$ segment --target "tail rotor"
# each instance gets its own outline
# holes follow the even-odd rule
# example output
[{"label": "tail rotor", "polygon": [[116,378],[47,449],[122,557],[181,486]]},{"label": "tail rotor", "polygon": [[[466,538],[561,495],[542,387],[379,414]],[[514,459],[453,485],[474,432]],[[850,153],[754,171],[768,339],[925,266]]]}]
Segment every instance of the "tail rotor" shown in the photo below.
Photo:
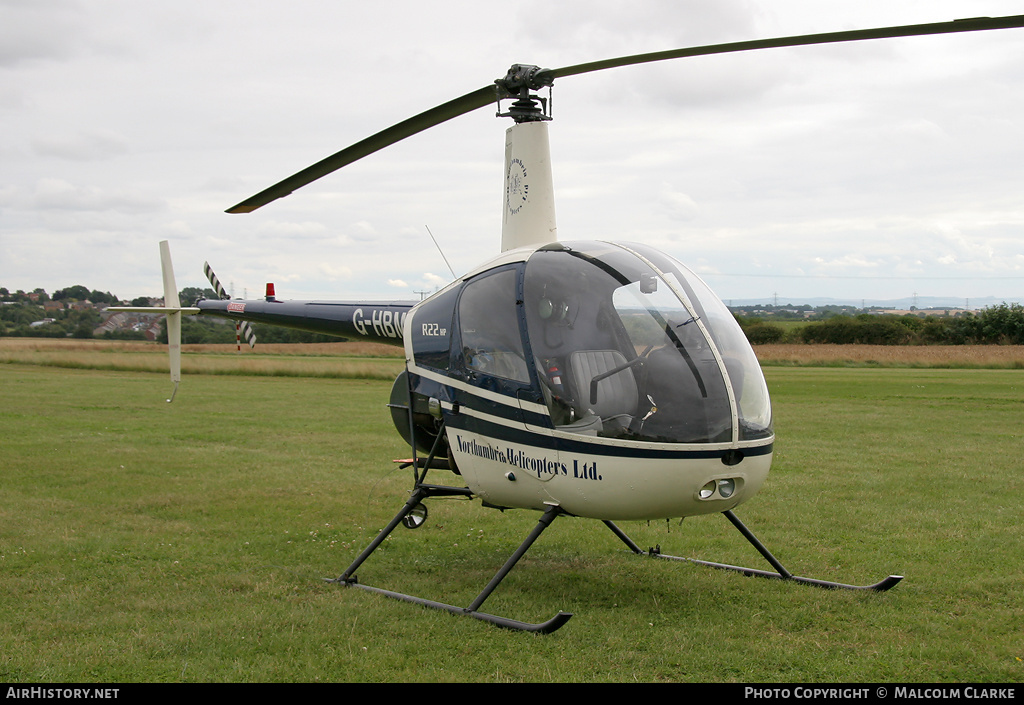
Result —
[{"label": "tail rotor", "polygon": [[[204,262],[204,272],[211,285],[221,300],[228,300],[231,298],[212,269],[208,262]],[[245,339],[250,348],[254,348],[256,340],[256,336],[250,324],[246,321],[238,321],[236,324],[236,329]]]}]

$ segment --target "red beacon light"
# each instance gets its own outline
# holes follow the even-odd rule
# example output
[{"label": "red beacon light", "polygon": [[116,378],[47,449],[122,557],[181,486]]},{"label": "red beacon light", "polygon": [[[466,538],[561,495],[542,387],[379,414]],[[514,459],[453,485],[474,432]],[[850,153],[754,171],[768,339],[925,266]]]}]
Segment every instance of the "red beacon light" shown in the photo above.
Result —
[{"label": "red beacon light", "polygon": [[266,293],[265,297],[268,302],[276,301],[275,289],[275,285],[272,283],[266,283]]}]

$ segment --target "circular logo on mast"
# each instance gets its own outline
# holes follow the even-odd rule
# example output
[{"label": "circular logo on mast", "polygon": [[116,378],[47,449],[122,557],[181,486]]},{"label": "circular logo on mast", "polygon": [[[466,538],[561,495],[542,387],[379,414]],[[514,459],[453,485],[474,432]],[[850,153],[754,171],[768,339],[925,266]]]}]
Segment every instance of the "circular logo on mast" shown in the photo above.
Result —
[{"label": "circular logo on mast", "polygon": [[506,208],[510,214],[515,215],[519,212],[527,200],[529,187],[527,180],[527,169],[521,160],[517,158],[512,158],[509,163],[506,176]]}]

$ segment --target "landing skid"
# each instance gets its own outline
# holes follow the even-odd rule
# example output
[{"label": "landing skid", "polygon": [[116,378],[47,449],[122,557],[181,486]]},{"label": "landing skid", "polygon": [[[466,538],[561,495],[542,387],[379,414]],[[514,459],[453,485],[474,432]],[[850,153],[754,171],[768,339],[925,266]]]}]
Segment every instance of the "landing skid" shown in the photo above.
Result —
[{"label": "landing skid", "polygon": [[[529,623],[478,611],[483,603],[528,550],[540,535],[562,512],[558,506],[549,506],[529,535],[472,603],[466,608],[362,584],[354,573],[387,537],[424,499],[434,496],[471,496],[468,489],[422,484],[417,486],[401,510],[340,577],[328,581],[379,594],[391,598],[445,611],[455,615],[471,617],[506,629],[544,634],[552,633],[566,624],[573,615],[561,610],[553,618],[541,623]],[[659,547],[644,551],[612,521],[603,522],[632,552],[657,558],[687,562],[718,569],[729,570],[756,577],[784,580],[829,589],[867,590],[881,592],[892,589],[904,576],[892,575],[873,585],[858,586],[791,575],[730,510],[725,515],[747,539],[778,572],[773,572],[663,554]]]},{"label": "landing skid", "polygon": [[402,509],[340,577],[328,581],[362,589],[396,599],[450,612],[455,615],[472,617],[507,629],[545,634],[555,632],[574,615],[560,611],[553,618],[541,623],[530,623],[480,612],[479,608],[541,534],[562,511],[556,506],[550,506],[543,513],[539,522],[527,538],[506,562],[486,587],[468,607],[461,607],[366,585],[359,583],[355,572],[368,557],[422,500],[432,496],[467,496],[471,494],[468,489],[429,485],[418,485]]},{"label": "landing skid", "polygon": [[[485,601],[545,530],[563,511],[556,505],[549,505],[532,531],[468,607],[461,607],[359,583],[356,572],[365,561],[401,523],[413,529],[421,523],[425,513],[417,517],[423,500],[432,497],[473,497],[470,488],[427,484],[424,480],[430,468],[435,467],[435,461],[444,432],[443,422],[436,435],[433,446],[425,461],[420,461],[416,456],[416,444],[411,441],[413,459],[403,462],[403,467],[412,467],[414,472],[414,488],[408,500],[391,521],[340,576],[326,581],[379,594],[391,598],[449,612],[454,615],[471,617],[506,629],[544,634],[552,633],[566,624],[573,615],[562,610],[546,622],[530,623],[490,614],[479,611]],[[784,580],[826,588],[883,591],[890,589],[902,580],[902,576],[892,575],[876,584],[868,586],[856,586],[795,576],[785,569],[780,563],[730,510],[723,513],[743,535],[778,572],[772,572],[661,554],[660,547],[644,551],[617,526],[610,521],[602,522],[610,529],[636,554],[688,562],[715,568],[740,572],[746,575]],[[409,403],[409,428],[415,429]]]},{"label": "landing skid", "polygon": [[718,569],[734,571],[749,576],[789,581],[829,589],[866,590],[880,592],[888,591],[902,580],[904,576],[892,575],[872,585],[858,586],[797,576],[790,573],[767,549],[730,509],[723,514],[778,572],[773,572],[663,554],[658,546],[645,552],[617,526],[609,521],[602,522],[611,530],[636,554],[671,560],[682,561]]}]

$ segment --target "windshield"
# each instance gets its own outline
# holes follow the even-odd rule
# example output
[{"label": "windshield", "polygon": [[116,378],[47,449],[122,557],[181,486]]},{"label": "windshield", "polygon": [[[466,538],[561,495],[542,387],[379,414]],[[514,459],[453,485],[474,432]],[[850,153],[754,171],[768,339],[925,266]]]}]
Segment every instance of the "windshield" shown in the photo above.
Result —
[{"label": "windshield", "polygon": [[673,443],[730,442],[771,436],[770,404],[760,368],[749,345],[728,309],[686,268],[651,248],[594,243],[561,243],[535,252],[528,261],[524,281],[524,302],[532,352],[553,422],[558,430],[589,435]]}]

